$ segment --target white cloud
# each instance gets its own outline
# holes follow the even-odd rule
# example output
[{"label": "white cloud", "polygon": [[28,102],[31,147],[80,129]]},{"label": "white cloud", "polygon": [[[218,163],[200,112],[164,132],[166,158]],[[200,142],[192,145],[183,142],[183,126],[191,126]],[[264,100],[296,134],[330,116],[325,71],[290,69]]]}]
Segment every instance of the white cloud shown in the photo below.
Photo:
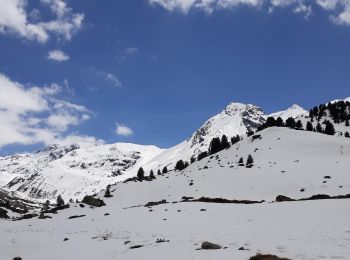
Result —
[{"label": "white cloud", "polygon": [[111,73],[107,73],[105,72],[103,73],[106,80],[110,82],[115,86],[117,87],[121,87],[122,85],[117,76],[117,75]]},{"label": "white cloud", "polygon": [[125,125],[124,124],[116,123],[116,134],[123,136],[131,136],[133,134],[133,130]]},{"label": "white cloud", "polygon": [[64,143],[70,140],[76,140],[98,142],[95,137],[83,136],[77,133],[68,133],[70,127],[79,125],[90,118],[92,113],[85,107],[60,99],[60,92],[64,91],[61,86],[54,84],[44,87],[27,87],[17,82],[13,81],[3,74],[0,74],[0,147],[12,144],[21,144],[26,145],[38,143],[50,144],[57,143]]},{"label": "white cloud", "polygon": [[40,11],[37,9],[28,10],[30,7],[27,0],[0,0],[0,33],[10,33],[24,38],[30,40],[36,40],[41,43],[47,42],[50,37],[50,34],[55,34],[60,37],[62,37],[66,40],[70,40],[75,32],[81,28],[84,17],[84,14],[78,13],[74,13],[72,9],[68,7],[64,0],[41,0],[42,5],[50,8],[54,16],[54,18],[45,21],[40,19]]},{"label": "white cloud", "polygon": [[51,60],[58,61],[56,62],[61,62],[69,60],[71,58],[68,55],[63,52],[59,50],[53,50],[48,53],[48,57],[47,58]]},{"label": "white cloud", "polygon": [[130,48],[126,48],[125,51],[126,54],[131,55],[137,54],[139,51],[139,49],[134,47],[128,47]]},{"label": "white cloud", "polygon": [[178,11],[186,14],[193,10],[199,9],[209,13],[219,9],[228,9],[243,5],[267,10],[270,12],[277,8],[282,8],[291,7],[293,12],[303,14],[306,19],[312,14],[313,5],[322,9],[326,12],[328,12],[330,20],[334,23],[340,25],[346,25],[350,26],[350,0],[147,0],[152,5],[158,5],[170,11]]}]

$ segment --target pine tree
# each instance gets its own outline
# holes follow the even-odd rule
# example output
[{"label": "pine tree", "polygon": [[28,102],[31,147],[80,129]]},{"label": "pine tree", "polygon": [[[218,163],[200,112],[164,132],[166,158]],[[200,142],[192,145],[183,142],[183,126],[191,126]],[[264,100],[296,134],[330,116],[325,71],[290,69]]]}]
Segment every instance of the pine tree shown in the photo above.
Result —
[{"label": "pine tree", "polygon": [[253,165],[254,161],[252,156],[250,155],[252,154],[249,154],[247,159],[246,166],[247,168],[251,168]]},{"label": "pine tree", "polygon": [[276,120],[276,126],[279,127],[280,127],[284,126],[284,122],[282,118],[280,117],[279,116]]},{"label": "pine tree", "polygon": [[209,153],[212,154],[214,154],[220,151],[221,149],[221,143],[220,138],[216,137],[218,138],[213,138],[210,143],[209,149]]},{"label": "pine tree", "polygon": [[268,117],[265,123],[265,126],[266,128],[271,127],[277,126],[277,122],[275,118],[273,117]]},{"label": "pine tree", "polygon": [[142,167],[140,167],[137,173],[138,180],[139,178],[140,180],[144,179],[144,171]]},{"label": "pine tree", "polygon": [[208,152],[206,150],[205,152],[201,152],[198,156],[197,160],[199,161],[208,156]]},{"label": "pine tree", "polygon": [[296,123],[294,118],[290,117],[286,120],[285,126],[293,129],[296,127]]},{"label": "pine tree", "polygon": [[244,161],[243,157],[241,157],[238,162],[238,166],[244,166]]},{"label": "pine tree", "polygon": [[231,143],[232,145],[240,141],[240,136],[238,135],[235,136],[231,138]]},{"label": "pine tree", "polygon": [[317,123],[316,127],[316,131],[320,133],[323,133],[323,129],[320,123]]},{"label": "pine tree", "polygon": [[306,130],[309,131],[313,131],[313,126],[311,122],[309,120],[306,125]]},{"label": "pine tree", "polygon": [[346,119],[345,124],[345,126],[350,126],[349,119]]},{"label": "pine tree", "polygon": [[326,124],[325,128],[324,133],[328,135],[333,135],[335,134],[335,130],[334,126],[331,122],[327,120],[326,123]]},{"label": "pine tree", "polygon": [[182,171],[186,167],[184,162],[181,160],[180,160],[176,163],[175,168],[175,170]]},{"label": "pine tree", "polygon": [[43,204],[42,211],[46,211],[49,210],[50,206],[50,201],[48,200]]},{"label": "pine tree", "polygon": [[230,147],[230,143],[229,143],[226,135],[223,135],[221,141],[221,150],[222,150],[226,149]]},{"label": "pine tree", "polygon": [[105,192],[104,197],[108,197],[106,198],[112,197],[111,193],[110,192],[110,185],[107,185]]},{"label": "pine tree", "polygon": [[303,129],[303,125],[301,121],[302,120],[298,120],[296,123],[295,128],[299,130],[302,130]]},{"label": "pine tree", "polygon": [[344,135],[346,138],[350,138],[350,134],[347,130],[347,133],[346,131]]},{"label": "pine tree", "polygon": [[154,174],[153,170],[151,170],[149,176],[150,179],[155,179],[156,178]]},{"label": "pine tree", "polygon": [[167,173],[168,171],[167,167],[165,165],[162,171],[163,174]]},{"label": "pine tree", "polygon": [[190,163],[193,164],[196,160],[196,159],[193,155],[190,159]]},{"label": "pine tree", "polygon": [[158,169],[157,174],[157,175],[161,175],[161,173],[160,169]]},{"label": "pine tree", "polygon": [[63,208],[65,205],[65,203],[61,195],[59,195],[56,200],[56,204],[58,208]]}]

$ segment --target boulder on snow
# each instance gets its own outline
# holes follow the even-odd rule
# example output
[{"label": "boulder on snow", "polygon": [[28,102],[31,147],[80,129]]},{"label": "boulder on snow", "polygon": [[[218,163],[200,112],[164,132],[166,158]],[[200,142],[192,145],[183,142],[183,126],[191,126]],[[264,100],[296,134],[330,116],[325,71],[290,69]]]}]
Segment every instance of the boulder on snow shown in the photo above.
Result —
[{"label": "boulder on snow", "polygon": [[292,198],[282,195],[278,195],[275,200],[277,202],[294,201]]},{"label": "boulder on snow", "polygon": [[291,260],[287,258],[281,258],[275,255],[271,255],[269,254],[265,255],[261,254],[256,254],[258,255],[249,258],[249,260]]},{"label": "boulder on snow", "polygon": [[205,242],[202,243],[201,248],[202,249],[206,250],[210,250],[221,249],[222,247],[220,245],[213,243],[205,241]]},{"label": "boulder on snow", "polygon": [[92,196],[85,196],[82,201],[82,203],[84,203],[91,206],[96,207],[101,207],[106,205],[102,199],[95,198]]}]

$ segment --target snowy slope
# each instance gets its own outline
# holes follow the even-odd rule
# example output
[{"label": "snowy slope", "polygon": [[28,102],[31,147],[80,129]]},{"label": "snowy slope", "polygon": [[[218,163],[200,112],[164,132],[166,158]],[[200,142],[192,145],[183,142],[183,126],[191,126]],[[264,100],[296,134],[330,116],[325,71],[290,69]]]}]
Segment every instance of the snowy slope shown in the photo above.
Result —
[{"label": "snowy slope", "polygon": [[183,142],[167,150],[154,158],[143,167],[148,170],[153,169],[161,169],[166,165],[169,169],[174,168],[175,163],[180,159],[189,161],[192,156],[196,156],[201,152],[208,150],[211,140],[216,137],[221,137],[225,135],[229,138],[238,135],[242,136],[251,131],[255,131],[261,124],[265,122],[265,115],[261,108],[255,105],[232,102],[223,111],[206,121],[197,131],[193,133],[191,137]]},{"label": "snowy slope", "polygon": [[307,111],[298,105],[296,104],[294,104],[294,105],[287,109],[283,111],[276,112],[266,116],[268,117],[272,117],[276,118],[280,117],[285,121],[286,119],[290,117],[294,118],[303,117],[307,116],[309,114],[308,111]]},{"label": "snowy slope", "polygon": [[1,180],[4,189],[10,191],[17,191],[17,194],[26,197],[37,199],[55,199],[60,193],[66,200],[71,199],[81,198],[85,195],[95,193],[106,187],[109,183],[114,183],[120,180],[120,176],[128,177],[127,173],[132,169],[139,167],[164,150],[154,146],[146,146],[124,143],[117,143],[108,145],[97,145],[75,144],[67,146],[59,146],[55,145],[31,154],[18,155],[0,158]]},{"label": "snowy slope", "polygon": [[[349,199],[288,202],[273,203],[277,195],[285,195],[297,199],[321,193],[331,195],[350,194],[350,176],[348,172],[350,165],[350,140],[311,132],[293,130],[285,128],[270,128],[257,133],[261,136],[254,140],[250,137],[219,153],[194,163],[182,172],[171,172],[152,181],[119,183],[111,187],[113,198],[103,198],[108,206],[93,209],[72,203],[70,209],[61,211],[57,214],[50,214],[53,218],[44,220],[34,219],[19,221],[2,221],[0,228],[0,259],[9,259],[18,255],[26,260],[49,259],[55,260],[92,259],[164,259],[168,260],[187,259],[227,259],[246,260],[257,252],[270,253],[296,260],[337,259],[350,259],[350,228],[348,218],[350,212]],[[246,200],[265,200],[265,203],[248,205],[242,204],[224,204],[197,202],[181,202],[182,196],[203,197]],[[210,241],[228,248],[219,250],[196,250],[203,241]],[[252,154],[255,161],[253,168],[238,167],[237,162],[240,157],[247,158],[247,154]],[[149,207],[143,207],[147,202],[164,200],[170,203]],[[87,215],[81,218],[68,219],[71,215]],[[156,243],[157,239],[170,240],[163,243]],[[142,245],[142,248],[130,249],[134,245]],[[246,250],[237,250],[242,246]]]}]

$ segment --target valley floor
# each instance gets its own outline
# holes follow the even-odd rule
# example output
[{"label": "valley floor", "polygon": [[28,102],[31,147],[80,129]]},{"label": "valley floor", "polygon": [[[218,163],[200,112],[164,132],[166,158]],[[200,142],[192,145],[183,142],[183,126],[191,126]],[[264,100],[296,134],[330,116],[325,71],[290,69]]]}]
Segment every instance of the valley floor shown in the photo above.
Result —
[{"label": "valley floor", "polygon": [[[226,259],[245,260],[259,252],[274,254],[292,259],[308,260],[317,259],[350,259],[350,214],[349,199],[342,200],[328,200],[297,202],[267,203],[250,205],[220,204],[193,202],[157,205],[151,209],[142,206],[128,209],[115,208],[106,213],[106,208],[86,208],[74,207],[60,212],[51,219],[35,219],[19,221],[3,221],[0,226],[0,259],[11,259],[16,256],[21,256],[23,260],[60,259],[160,259]],[[228,248],[217,250],[197,250],[203,241],[210,241]],[[75,214],[87,216],[69,220],[68,217]],[[157,239],[169,240],[169,242],[156,243]],[[129,249],[136,245],[144,245],[140,248]],[[242,246],[247,250],[237,250]],[[70,240],[63,241],[66,237]]]}]

